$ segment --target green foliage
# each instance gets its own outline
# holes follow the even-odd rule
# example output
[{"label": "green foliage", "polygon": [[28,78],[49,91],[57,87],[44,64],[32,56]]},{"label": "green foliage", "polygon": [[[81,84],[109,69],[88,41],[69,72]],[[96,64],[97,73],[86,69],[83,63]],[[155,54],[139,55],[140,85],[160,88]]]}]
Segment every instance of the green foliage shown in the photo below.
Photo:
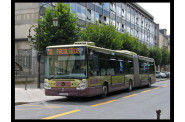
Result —
[{"label": "green foliage", "polygon": [[118,32],[115,26],[111,23],[107,24],[104,24],[100,25],[97,20],[95,23],[96,24],[92,24],[85,26],[85,27],[80,33],[80,37],[79,41],[91,41],[95,43],[97,47],[102,47],[110,49],[119,50],[127,50],[132,51],[140,55],[145,56],[149,56],[149,50],[146,45],[139,42],[138,38],[134,37],[133,37],[127,32],[122,33]]},{"label": "green foliage", "polygon": [[162,48],[161,51],[162,54],[162,58],[161,65],[165,65],[169,64],[170,58],[170,54],[166,48]]},{"label": "green foliage", "polygon": [[[79,36],[80,29],[81,28],[77,27],[77,20],[74,16],[74,13],[70,13],[70,7],[67,3],[67,5],[65,5],[62,3],[57,3],[54,11],[51,7],[46,8],[46,12],[44,16],[43,14],[43,20],[42,22],[40,18],[39,20],[40,24],[40,51],[44,51],[47,46],[52,45],[56,45],[71,44],[78,40]],[[34,30],[36,33],[34,36],[34,40],[37,40],[34,42],[33,40],[31,45],[34,49],[38,50],[38,28],[37,26]],[[54,27],[53,22],[54,21],[52,21],[55,15],[55,13],[58,20],[58,26],[56,27]]]},{"label": "green foliage", "polygon": [[149,57],[154,59],[155,61],[155,63],[157,66],[161,64],[162,58],[162,53],[160,48],[158,47],[151,47],[153,48],[149,48]]},{"label": "green foliage", "polygon": [[140,46],[140,50],[139,55],[145,56],[148,57],[149,55],[149,49],[146,44],[142,43]]},{"label": "green foliage", "polygon": [[96,21],[95,24],[88,24],[88,25],[84,27],[86,28],[82,30],[80,34],[81,39],[80,37],[79,41],[91,41],[95,43],[96,45],[96,46],[112,49],[120,49],[121,47],[120,35],[116,30],[115,26],[114,26],[111,24],[106,25],[106,24],[99,25],[98,21]]}]

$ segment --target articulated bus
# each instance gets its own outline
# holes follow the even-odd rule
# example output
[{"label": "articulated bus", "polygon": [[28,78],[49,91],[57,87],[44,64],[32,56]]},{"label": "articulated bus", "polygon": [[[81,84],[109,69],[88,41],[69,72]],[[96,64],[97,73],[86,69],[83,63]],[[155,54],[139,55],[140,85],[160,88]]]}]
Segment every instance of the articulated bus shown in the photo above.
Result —
[{"label": "articulated bus", "polygon": [[94,42],[76,42],[70,45],[66,45],[50,46],[46,47],[46,51],[47,55],[45,60],[45,78],[44,83],[45,91],[45,95],[50,96],[56,96],[79,97],[89,97],[97,95],[101,95],[102,97],[106,97],[108,93],[119,90],[126,89],[129,91],[136,87],[146,86],[150,87],[156,81],[155,74],[155,64],[154,59],[146,57],[140,56],[133,52],[125,50],[112,50],[99,47],[95,46]]}]

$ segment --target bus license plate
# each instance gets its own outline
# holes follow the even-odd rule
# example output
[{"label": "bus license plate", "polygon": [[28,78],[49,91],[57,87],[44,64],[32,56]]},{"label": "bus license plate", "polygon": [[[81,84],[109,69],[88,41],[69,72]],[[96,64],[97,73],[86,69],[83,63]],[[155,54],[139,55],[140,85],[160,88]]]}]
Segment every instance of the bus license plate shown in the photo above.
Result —
[{"label": "bus license plate", "polygon": [[59,93],[59,95],[69,96],[68,95],[68,93]]}]

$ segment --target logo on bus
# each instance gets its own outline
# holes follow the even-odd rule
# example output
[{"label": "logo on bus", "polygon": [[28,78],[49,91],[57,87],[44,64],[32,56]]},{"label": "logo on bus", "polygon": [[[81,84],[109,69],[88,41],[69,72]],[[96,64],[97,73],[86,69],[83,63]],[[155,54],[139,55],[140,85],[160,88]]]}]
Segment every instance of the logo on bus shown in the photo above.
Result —
[{"label": "logo on bus", "polygon": [[62,81],[61,86],[65,86],[65,82],[63,82]]}]

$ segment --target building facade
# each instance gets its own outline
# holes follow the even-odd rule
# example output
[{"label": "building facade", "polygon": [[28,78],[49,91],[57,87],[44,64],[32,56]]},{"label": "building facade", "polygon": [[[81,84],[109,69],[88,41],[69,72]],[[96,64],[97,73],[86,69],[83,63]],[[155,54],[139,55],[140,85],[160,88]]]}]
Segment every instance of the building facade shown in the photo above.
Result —
[{"label": "building facade", "polygon": [[75,17],[78,17],[77,22],[83,27],[89,23],[93,23],[97,20],[100,24],[103,23],[108,23],[112,22],[117,28],[119,32],[124,32],[124,30],[134,37],[138,37],[139,40],[147,45],[148,47],[155,46],[158,41],[159,37],[158,35],[159,33],[159,29],[158,25],[154,21],[154,17],[140,6],[136,3],[68,3],[71,7],[71,13],[73,12],[75,13]]},{"label": "building facade", "polygon": [[165,29],[160,29],[159,32],[159,48],[164,48],[168,49],[168,39],[169,41],[168,36],[166,33],[168,31]]},{"label": "building facade", "polygon": [[[160,29],[159,32],[159,48],[166,48],[170,53],[170,35],[167,35],[167,30],[165,29]],[[161,71],[170,71],[170,64],[168,65],[164,65],[166,66],[161,67]],[[160,70],[160,66],[158,66],[159,68]]]},{"label": "building facade", "polygon": [[170,53],[170,35],[168,35],[168,50]]},{"label": "building facade", "polygon": [[[159,25],[154,22],[154,17],[140,6],[136,3],[107,3],[96,3],[86,2],[84,3],[64,3],[70,5],[71,7],[70,11],[75,13],[75,17],[78,17],[77,21],[79,26],[83,27],[89,23],[95,23],[96,19],[100,23],[109,23],[111,22],[117,27],[118,31],[123,33],[125,31],[131,35],[138,38],[138,40],[146,44],[150,47],[158,44],[159,36]],[[45,12],[45,8],[52,5],[44,3],[15,3],[15,57],[15,61],[23,66],[24,71],[29,71],[29,75],[30,74],[36,77],[37,73],[37,51],[32,49],[28,41],[27,37],[29,34],[29,29],[31,28],[31,31],[30,35],[33,37],[35,33],[33,30],[32,25],[37,25],[36,20],[41,17]],[[42,82],[44,77],[44,63],[41,59],[41,75]]]}]

